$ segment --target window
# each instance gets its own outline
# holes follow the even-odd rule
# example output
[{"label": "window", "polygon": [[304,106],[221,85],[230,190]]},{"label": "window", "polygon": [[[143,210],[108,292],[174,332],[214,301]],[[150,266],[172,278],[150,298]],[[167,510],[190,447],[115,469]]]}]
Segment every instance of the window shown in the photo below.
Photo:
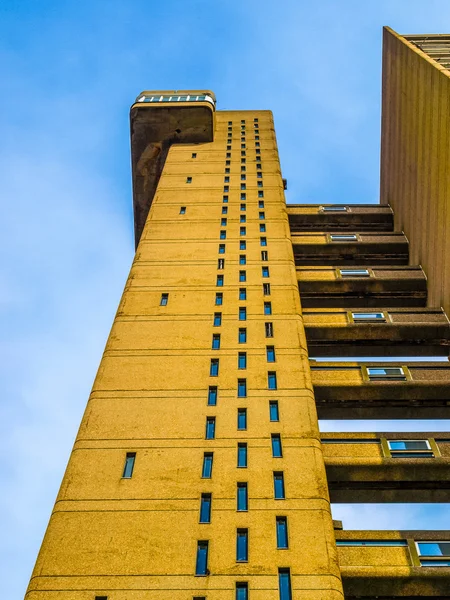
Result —
[{"label": "window", "polygon": [[213,458],[213,453],[204,453],[203,457],[202,474],[202,478],[211,478],[212,474]]},{"label": "window", "polygon": [[277,549],[288,549],[287,521],[287,517],[276,517],[276,523],[277,545]]},{"label": "window", "polygon": [[246,307],[239,307],[239,320],[241,321],[245,321],[247,317]]},{"label": "window", "polygon": [[215,406],[217,403],[218,390],[217,386],[209,386],[208,395],[208,403],[206,403],[210,406]]},{"label": "window", "polygon": [[247,395],[247,380],[245,379],[238,379],[238,397],[246,397]]},{"label": "window", "polygon": [[[231,145],[227,145],[226,148],[226,150],[230,150],[232,149]],[[232,140],[227,140],[227,142],[231,141]]]},{"label": "window", "polygon": [[208,567],[208,541],[198,541],[197,547],[196,569],[195,574],[198,576],[204,576],[209,574]]},{"label": "window", "polygon": [[227,214],[228,212],[228,207],[224,206],[226,207],[222,207],[222,214]]},{"label": "window", "polygon": [[370,273],[368,269],[339,269],[339,274],[340,272],[341,277],[370,277]]},{"label": "window", "polygon": [[257,169],[261,169],[262,167],[261,163],[257,163],[256,166]]},{"label": "window", "polygon": [[259,212],[259,218],[260,220],[264,220],[265,218],[265,212]]},{"label": "window", "polygon": [[247,356],[246,352],[239,352],[238,355],[238,369],[246,369],[247,367]]},{"label": "window", "polygon": [[429,441],[425,439],[420,440],[387,440],[390,452],[392,458],[434,458],[434,454],[431,448]]},{"label": "window", "polygon": [[220,239],[226,239],[226,232],[225,230],[221,230],[220,233]]},{"label": "window", "polygon": [[240,178],[242,179],[240,180],[244,180],[242,181],[246,180],[246,174],[241,174]]},{"label": "window", "polygon": [[226,158],[231,158],[231,152],[227,152],[226,154]]},{"label": "window", "polygon": [[223,190],[223,192],[229,192],[229,185],[224,185]]},{"label": "window", "polygon": [[224,244],[219,244],[218,253],[220,254],[224,254],[226,249],[226,245]]},{"label": "window", "polygon": [[260,245],[263,246],[267,246],[267,238],[265,237],[260,237]]},{"label": "window", "polygon": [[219,359],[211,359],[210,364],[210,376],[218,376],[219,372]]},{"label": "window", "polygon": [[258,198],[263,198],[264,196],[264,192],[261,190],[259,190],[258,193]]},{"label": "window", "polygon": [[284,473],[282,472],[275,472],[273,473],[274,481],[274,498],[277,499],[285,499],[284,475]]},{"label": "window", "polygon": [[220,334],[213,334],[212,339],[212,349],[220,349]]},{"label": "window", "polygon": [[223,258],[219,258],[218,260],[218,264],[217,268],[220,269],[224,269],[224,266],[225,262]]},{"label": "window", "polygon": [[244,582],[237,582],[236,585],[236,594],[235,596],[236,600],[248,600],[248,583]]},{"label": "window", "polygon": [[357,235],[355,234],[330,234],[330,240],[333,242],[342,242],[357,241]]},{"label": "window", "polygon": [[275,422],[279,421],[279,410],[278,401],[270,401],[269,404],[269,409],[270,421]]},{"label": "window", "polygon": [[230,160],[226,160],[226,163],[224,164],[229,165],[231,164],[231,161]]},{"label": "window", "polygon": [[263,294],[266,295],[270,295],[271,291],[270,290],[270,284],[268,283],[264,283],[263,286]]},{"label": "window", "polygon": [[292,600],[292,596],[290,576],[290,569],[284,568],[279,568],[278,573],[279,571],[278,579],[279,577],[279,588],[280,600]]},{"label": "window", "polygon": [[246,343],[247,339],[247,329],[245,328],[239,328],[239,332],[238,339],[239,343]]},{"label": "window", "polygon": [[224,276],[222,275],[217,275],[216,286],[221,287],[223,286],[224,282]]},{"label": "window", "polygon": [[168,303],[169,294],[167,293],[162,293],[160,301],[160,306],[166,306]]},{"label": "window", "polygon": [[255,135],[255,140],[259,140],[260,139],[259,135]]},{"label": "window", "polygon": [[133,473],[136,455],[136,453],[134,452],[130,452],[126,454],[126,457],[122,478],[131,478]]},{"label": "window", "polygon": [[268,252],[266,251],[261,251],[261,260],[264,261],[268,261]]},{"label": "window", "polygon": [[237,482],[237,511],[248,511],[248,487],[247,482]]},{"label": "window", "polygon": [[406,375],[402,367],[367,367],[367,373],[370,380],[385,379],[391,379],[404,380],[406,379]]},{"label": "window", "polygon": [[215,417],[207,417],[206,420],[206,432],[205,439],[214,439],[215,437]]},{"label": "window", "polygon": [[241,282],[245,282],[246,280],[246,272],[245,270],[241,270],[240,272],[239,270],[239,281]]},{"label": "window", "polygon": [[267,315],[271,315],[272,313],[272,307],[271,302],[264,302],[264,314]]},{"label": "window", "polygon": [[216,326],[220,326],[221,324],[222,317],[222,313],[214,313],[214,318],[213,325]]},{"label": "window", "polygon": [[183,206],[179,208],[181,209],[180,210],[179,214],[186,214],[186,208],[187,207]]},{"label": "window", "polygon": [[244,240],[240,240],[240,250],[245,250],[246,248],[246,241]]},{"label": "window", "polygon": [[227,218],[222,218],[221,221],[221,226],[227,226]]},{"label": "window", "polygon": [[241,562],[248,562],[248,529],[237,529],[236,552],[236,561]]},{"label": "window", "polygon": [[246,227],[240,227],[240,235],[246,235]]},{"label": "window", "polygon": [[228,121],[228,126],[231,126],[232,125],[232,121]]},{"label": "window", "polygon": [[242,468],[246,468],[247,466],[247,444],[245,443],[239,443],[238,446],[238,453],[237,466]]},{"label": "window", "polygon": [[240,210],[242,211],[246,211],[246,205],[247,204],[243,203],[241,204],[240,205]]},{"label": "window", "polygon": [[420,562],[421,566],[447,567],[450,566],[450,541],[445,541],[437,540],[435,541],[420,541],[416,542],[417,551],[420,558]]},{"label": "window", "polygon": [[246,300],[247,296],[246,292],[246,288],[239,288],[239,300]]},{"label": "window", "polygon": [[223,203],[228,203],[228,197],[229,196],[225,195],[223,197]]},{"label": "window", "polygon": [[256,141],[255,143],[255,147],[260,147],[260,142]]},{"label": "window", "polygon": [[240,215],[240,221],[241,223],[245,223],[246,221],[246,215]]},{"label": "window", "polygon": [[186,179],[186,183],[190,184],[191,182],[192,184],[192,177],[190,176],[189,175]]},{"label": "window", "polygon": [[241,166],[240,170],[242,171],[240,172],[245,172],[246,170],[246,166]]},{"label": "window", "polygon": [[222,305],[223,303],[223,294],[221,293],[216,293],[215,302],[216,305]]},{"label": "window", "polygon": [[237,429],[240,430],[246,430],[247,428],[247,409],[245,408],[240,408],[238,409],[237,418]]},{"label": "window", "polygon": [[225,183],[229,183],[230,182],[230,178],[227,174],[225,177],[224,175],[224,181]]},{"label": "window", "polygon": [[206,597],[204,596],[195,596],[194,595],[193,600],[206,600]]},{"label": "window", "polygon": [[191,158],[195,159],[196,157],[197,159],[197,153],[192,153],[191,156]]},{"label": "window", "polygon": [[385,540],[381,539],[375,540],[366,540],[368,539],[360,540],[351,539],[347,540],[336,540],[336,546],[366,547],[408,547],[408,544],[406,540],[397,539]]},{"label": "window", "polygon": [[246,200],[246,194],[245,192],[240,194],[240,199],[242,200]]},{"label": "window", "polygon": [[241,158],[241,164],[247,163],[246,162],[246,158]]},{"label": "window", "polygon": [[386,320],[385,316],[383,312],[352,312],[351,314],[354,322],[371,322],[376,321],[380,322],[385,322]]},{"label": "window", "polygon": [[260,232],[266,232],[266,225],[264,224],[260,224]]},{"label": "window", "polygon": [[255,153],[257,154],[255,155],[260,155],[261,153],[260,149],[256,149]]},{"label": "window", "polygon": [[245,150],[241,150],[241,156],[246,156],[246,151]]},{"label": "window", "polygon": [[[259,201],[258,203],[258,207],[260,208],[264,208],[264,201]],[[262,174],[258,173],[258,177],[259,177],[261,176],[262,178]]]},{"label": "window", "polygon": [[339,205],[332,205],[328,206],[321,206],[320,209],[323,212],[348,212],[348,208],[347,206]]},{"label": "window", "polygon": [[277,379],[276,372],[272,371],[271,371],[269,372],[268,373],[268,389],[275,390],[273,389],[277,389]]},{"label": "window", "polygon": [[266,322],[265,325],[265,333],[266,337],[270,338],[273,337],[273,323],[269,322]]},{"label": "window", "polygon": [[95,600],[108,600],[108,597],[106,596],[100,596],[96,595],[95,598]]},{"label": "window", "polygon": [[211,519],[211,493],[204,493],[201,495],[200,510],[200,516],[199,523],[210,523]]},{"label": "window", "polygon": [[274,458],[281,458],[282,456],[282,451],[281,438],[280,434],[271,434],[272,450],[272,454]]},{"label": "window", "polygon": [[225,173],[228,174],[230,173],[230,168],[228,167],[225,168]]},{"label": "window", "polygon": [[269,267],[262,267],[262,277],[266,278],[269,277]]},{"label": "window", "polygon": [[[267,362],[275,362],[275,351],[274,346],[266,346],[266,350]],[[219,339],[220,341],[220,337],[219,335]]]}]

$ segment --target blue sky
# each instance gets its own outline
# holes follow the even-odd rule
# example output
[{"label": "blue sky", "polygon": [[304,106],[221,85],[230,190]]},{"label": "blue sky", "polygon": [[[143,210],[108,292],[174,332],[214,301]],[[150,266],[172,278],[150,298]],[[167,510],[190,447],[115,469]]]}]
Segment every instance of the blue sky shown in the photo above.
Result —
[{"label": "blue sky", "polygon": [[[0,197],[3,204],[0,234],[2,268],[0,274],[2,400],[0,470],[2,530],[0,545],[1,597],[16,600],[23,596],[133,256],[128,116],[129,105],[142,89],[212,89],[217,93],[219,109],[271,109],[274,113],[283,174],[289,181],[288,202],[374,202],[378,201],[381,56],[381,28],[385,23],[402,33],[450,32],[450,6],[447,0],[340,0],[269,2],[265,0],[174,0],[156,1],[96,0],[2,0],[0,7]],[[448,507],[411,506],[407,511],[402,507],[335,507],[333,514],[349,528],[371,526],[384,528],[449,527]],[[327,428],[350,429],[342,423],[327,424]],[[377,426],[354,422],[353,427],[370,429]]]}]

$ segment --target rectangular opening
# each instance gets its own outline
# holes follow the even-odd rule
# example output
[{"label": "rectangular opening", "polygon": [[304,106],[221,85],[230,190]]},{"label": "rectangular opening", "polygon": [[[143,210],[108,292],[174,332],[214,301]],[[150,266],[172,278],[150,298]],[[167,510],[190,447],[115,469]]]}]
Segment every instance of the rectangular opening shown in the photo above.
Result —
[{"label": "rectangular opening", "polygon": [[223,303],[223,294],[221,293],[216,293],[215,302],[216,305],[222,305]]},{"label": "rectangular opening", "polygon": [[246,397],[247,395],[247,380],[245,379],[238,379],[238,397]]},{"label": "rectangular opening", "polygon": [[196,568],[195,572],[196,576],[204,576],[208,574],[208,541],[202,540],[203,541],[198,541],[197,548]]},{"label": "rectangular opening", "polygon": [[271,371],[269,372],[268,373],[268,389],[271,390],[276,390],[277,388],[277,376],[276,372],[272,371]]},{"label": "rectangular opening", "polygon": [[214,439],[215,437],[215,417],[207,417],[206,420],[206,428],[205,439]]},{"label": "rectangular opening", "polygon": [[247,443],[239,443],[238,446],[238,452],[237,467],[244,468],[248,467],[247,466]]},{"label": "rectangular opening", "polygon": [[245,300],[247,299],[246,288],[240,288],[239,291],[239,300]]},{"label": "rectangular opening", "polygon": [[202,478],[211,478],[212,474],[213,458],[213,453],[204,453],[203,457],[202,474]]},{"label": "rectangular opening", "polygon": [[271,315],[272,313],[272,307],[271,302],[264,302],[264,314],[267,315]]},{"label": "rectangular opening", "polygon": [[340,272],[341,277],[346,278],[346,277],[350,278],[355,277],[370,277],[370,273],[368,269],[339,269],[339,274]]},{"label": "rectangular opening", "polygon": [[327,206],[321,206],[320,209],[323,212],[348,212],[349,210],[348,206],[340,205],[331,205]]},{"label": "rectangular opening", "polygon": [[421,440],[387,440],[388,445],[390,452],[392,458],[434,458],[434,454],[431,449],[429,441],[425,439]]},{"label": "rectangular opening", "polygon": [[246,582],[237,582],[236,585],[236,590],[235,599],[238,600],[248,600],[248,583]]},{"label": "rectangular opening", "polygon": [[248,562],[248,529],[237,529],[236,550],[236,562]]},{"label": "rectangular opening", "polygon": [[126,454],[126,458],[122,477],[125,478],[131,478],[133,473],[136,455],[136,453],[134,452],[129,452]]},{"label": "rectangular opening", "polygon": [[355,234],[330,234],[330,240],[333,242],[356,242],[357,240],[357,235]]},{"label": "rectangular opening", "polygon": [[245,352],[239,352],[238,355],[238,369],[246,369],[247,367],[247,353]]},{"label": "rectangular opening", "polygon": [[288,542],[287,521],[287,517],[278,516],[276,519],[276,524],[277,546],[278,549],[288,549]]},{"label": "rectangular opening", "polygon": [[210,376],[217,377],[219,373],[219,359],[211,359],[210,364]]},{"label": "rectangular opening", "polygon": [[292,595],[290,575],[290,568],[279,568],[278,573],[279,571],[279,592],[280,600],[292,600]]},{"label": "rectangular opening", "polygon": [[352,312],[351,315],[354,322],[366,322],[370,321],[377,322],[386,322],[386,318],[384,312]]},{"label": "rectangular opening", "polygon": [[275,472],[273,473],[274,483],[274,498],[277,499],[284,499],[285,497],[284,477],[284,473],[282,472]]},{"label": "rectangular opening", "polygon": [[392,540],[361,540],[349,539],[347,540],[336,540],[336,545],[339,546],[371,547],[407,547],[408,545],[407,541],[402,539]]},{"label": "rectangular opening", "polygon": [[272,452],[272,456],[275,458],[281,458],[282,456],[282,447],[281,438],[280,434],[271,434]]},{"label": "rectangular opening", "polygon": [[162,293],[160,301],[160,306],[166,306],[168,303],[169,294],[167,293]]},{"label": "rectangular opening", "polygon": [[245,408],[238,408],[237,419],[237,429],[240,430],[246,430],[247,428],[247,409]]},{"label": "rectangular opening", "polygon": [[237,482],[237,511],[248,511],[248,486],[247,482]]},{"label": "rectangular opening", "polygon": [[274,346],[266,346],[266,354],[267,362],[275,362],[275,350]]},{"label": "rectangular opening", "polygon": [[218,389],[217,386],[209,386],[208,395],[208,405],[211,406],[215,406],[217,403],[217,398],[218,392],[217,394]]},{"label": "rectangular opening", "polygon": [[211,493],[204,493],[201,495],[200,510],[200,516],[199,523],[210,523],[211,519]]},{"label": "rectangular opening", "polygon": [[220,334],[213,334],[212,339],[212,349],[220,349]]},{"label": "rectangular opening", "polygon": [[214,313],[214,317],[213,324],[215,326],[220,326],[221,324],[222,317],[222,313],[218,312],[216,313]]},{"label": "rectangular opening", "polygon": [[270,421],[274,422],[278,422],[279,420],[279,408],[278,401],[270,401],[269,404],[269,409]]},{"label": "rectangular opening", "polygon": [[402,380],[406,380],[406,375],[402,367],[367,367],[367,373],[370,380],[391,379]]}]

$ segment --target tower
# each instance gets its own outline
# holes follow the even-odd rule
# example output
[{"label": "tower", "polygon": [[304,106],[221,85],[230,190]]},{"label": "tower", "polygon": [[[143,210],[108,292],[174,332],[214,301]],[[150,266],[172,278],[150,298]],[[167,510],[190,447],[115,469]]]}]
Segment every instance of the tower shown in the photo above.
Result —
[{"label": "tower", "polygon": [[[141,92],[130,110],[136,254],[27,594],[27,600],[233,600],[323,600],[368,598],[442,598],[449,592],[450,532],[347,531],[331,517],[330,502],[444,501],[448,496],[450,439],[431,433],[319,433],[318,419],[447,417],[450,398],[449,363],[429,361],[427,357],[448,356],[450,326],[442,308],[427,305],[427,279],[419,264],[409,264],[409,239],[396,228],[390,205],[286,205],[271,111],[216,111],[214,93],[205,90]],[[424,356],[424,362],[409,363],[407,357]]]}]

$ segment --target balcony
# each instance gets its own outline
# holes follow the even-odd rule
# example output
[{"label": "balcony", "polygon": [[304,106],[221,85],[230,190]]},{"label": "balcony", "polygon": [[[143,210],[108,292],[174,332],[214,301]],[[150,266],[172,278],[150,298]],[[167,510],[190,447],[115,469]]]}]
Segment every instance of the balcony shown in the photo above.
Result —
[{"label": "balcony", "polygon": [[352,229],[358,231],[392,231],[394,226],[393,213],[389,206],[363,204],[359,205],[334,205],[330,204],[316,205],[309,205],[296,204],[286,206],[292,234],[299,231],[339,231]]}]

